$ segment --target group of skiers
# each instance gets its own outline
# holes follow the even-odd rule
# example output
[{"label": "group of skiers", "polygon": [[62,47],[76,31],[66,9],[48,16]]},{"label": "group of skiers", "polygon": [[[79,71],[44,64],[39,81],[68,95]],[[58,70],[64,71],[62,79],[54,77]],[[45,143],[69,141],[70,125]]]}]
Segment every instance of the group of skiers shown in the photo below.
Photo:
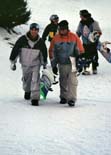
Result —
[{"label": "group of skiers", "polygon": [[[71,32],[69,29],[69,24],[67,20],[63,20],[59,22],[59,17],[55,14],[50,16],[50,24],[47,25],[43,32],[42,37],[39,36],[39,32],[40,26],[36,23],[30,24],[29,31],[18,39],[13,47],[10,55],[11,67],[12,70],[16,70],[16,64],[18,56],[22,67],[22,77],[24,93],[24,97],[27,101],[31,99],[31,104],[35,106],[39,106],[40,94],[40,69],[42,64],[44,69],[48,68],[47,67],[47,58],[49,54],[49,56],[51,65],[53,73],[57,75],[59,71],[60,98],[60,104],[68,103],[69,106],[74,106],[77,99],[77,87],[78,83],[77,76],[77,71],[85,75],[89,74],[87,68],[92,62],[92,70],[93,74],[97,74],[98,58],[97,47],[99,39],[102,33],[100,28],[98,22],[92,18],[90,13],[86,10],[80,10],[80,17],[81,19],[78,26],[76,33]],[[48,53],[45,41],[47,40],[47,36],[50,43],[49,51]],[[94,37],[92,42],[91,33],[94,33]],[[81,40],[79,37],[82,37],[82,42]]]}]

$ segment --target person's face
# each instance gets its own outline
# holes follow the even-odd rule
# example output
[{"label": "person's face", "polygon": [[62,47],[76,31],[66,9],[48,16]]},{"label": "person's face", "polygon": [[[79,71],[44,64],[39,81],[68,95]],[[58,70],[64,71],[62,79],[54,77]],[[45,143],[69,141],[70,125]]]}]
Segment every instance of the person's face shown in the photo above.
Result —
[{"label": "person's face", "polygon": [[63,29],[59,29],[59,34],[63,36],[67,36],[68,32],[68,29],[62,28]]},{"label": "person's face", "polygon": [[39,30],[40,29],[32,28],[34,29],[30,29],[30,33],[32,37],[32,38],[36,38],[38,34]]},{"label": "person's face", "polygon": [[80,16],[81,20],[85,20],[83,21],[88,20],[86,18],[81,15]]},{"label": "person's face", "polygon": [[53,22],[56,26],[57,25],[59,20],[58,19],[54,19]]}]

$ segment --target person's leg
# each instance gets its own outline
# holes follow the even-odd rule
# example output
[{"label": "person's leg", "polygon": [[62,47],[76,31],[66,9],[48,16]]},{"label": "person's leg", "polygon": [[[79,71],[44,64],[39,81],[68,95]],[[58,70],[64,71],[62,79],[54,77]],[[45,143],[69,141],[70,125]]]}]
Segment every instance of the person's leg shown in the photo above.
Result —
[{"label": "person's leg", "polygon": [[99,64],[98,61],[98,53],[96,52],[92,59],[92,68],[93,74],[97,74],[97,68]]},{"label": "person's leg", "polygon": [[76,73],[72,72],[69,72],[68,81],[68,95],[67,93],[68,98],[67,96],[69,106],[74,106],[77,99],[77,90],[78,82]]},{"label": "person's leg", "polygon": [[91,61],[90,60],[90,46],[88,45],[83,45],[85,50],[84,57],[84,71],[81,73],[84,75],[90,75],[90,71],[88,71],[88,69],[90,65]]},{"label": "person's leg", "polygon": [[32,75],[31,68],[27,67],[23,67],[22,65],[22,73],[23,71],[22,80],[23,84],[24,96],[25,99],[28,100],[30,99],[30,96],[31,92],[30,94],[31,89],[30,91],[31,87],[31,83]]},{"label": "person's leg", "polygon": [[32,72],[31,87],[31,99],[32,105],[38,105],[39,104],[40,96],[40,72],[39,74],[40,70],[40,67],[39,66],[35,66],[34,68],[33,66]]},{"label": "person's leg", "polygon": [[62,99],[66,99],[68,102],[69,106],[74,106],[75,104],[75,102],[77,98],[77,88],[78,82],[77,78],[76,73],[71,71],[72,67],[71,69],[71,65],[59,65],[60,79],[60,98]]},{"label": "person's leg", "polygon": [[67,102],[67,95],[68,88],[67,84],[68,86],[67,80],[68,74],[67,69],[67,65],[59,65],[59,78],[60,84],[59,82],[60,86],[60,103],[63,104]]}]

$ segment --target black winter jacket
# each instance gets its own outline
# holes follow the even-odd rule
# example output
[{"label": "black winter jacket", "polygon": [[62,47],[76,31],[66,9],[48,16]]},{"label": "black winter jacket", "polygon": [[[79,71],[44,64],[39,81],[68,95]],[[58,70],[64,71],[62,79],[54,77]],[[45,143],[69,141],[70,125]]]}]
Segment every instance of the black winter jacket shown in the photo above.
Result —
[{"label": "black winter jacket", "polygon": [[55,35],[57,31],[58,25],[56,25],[52,23],[51,23],[47,25],[42,35],[42,39],[45,41],[47,38],[48,35],[48,41],[51,41],[54,36]]}]

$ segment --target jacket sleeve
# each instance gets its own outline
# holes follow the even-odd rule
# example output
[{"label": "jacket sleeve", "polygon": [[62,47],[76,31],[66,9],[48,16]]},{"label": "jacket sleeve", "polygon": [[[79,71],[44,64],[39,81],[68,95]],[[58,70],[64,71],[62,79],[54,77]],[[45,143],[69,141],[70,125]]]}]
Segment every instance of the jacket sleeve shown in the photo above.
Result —
[{"label": "jacket sleeve", "polygon": [[44,30],[43,35],[42,33],[42,38],[44,41],[45,42],[49,33],[49,26],[48,24]]},{"label": "jacket sleeve", "polygon": [[19,54],[22,43],[23,37],[20,37],[16,42],[13,48],[12,49],[9,59],[11,61],[16,61],[17,58]]},{"label": "jacket sleeve", "polygon": [[81,34],[81,24],[80,22],[77,28],[76,33],[80,38]]},{"label": "jacket sleeve", "polygon": [[41,39],[41,49],[40,49],[42,53],[44,63],[46,64],[47,62],[47,48],[45,42],[44,43],[43,39]]},{"label": "jacket sleeve", "polygon": [[54,38],[53,38],[50,44],[49,51],[49,55],[50,61],[53,57],[54,55],[53,51],[54,53]]},{"label": "jacket sleeve", "polygon": [[79,50],[80,54],[84,53],[84,49],[82,43],[82,42],[78,36],[76,34],[77,47]]},{"label": "jacket sleeve", "polygon": [[101,35],[102,33],[102,31],[100,27],[98,22],[96,21],[94,21],[93,26],[93,31],[98,31]]},{"label": "jacket sleeve", "polygon": [[56,55],[54,52],[55,40],[54,38],[56,37],[54,37],[51,42],[50,44],[49,51],[49,55],[51,66],[52,68],[56,67],[58,63],[57,64]]}]

